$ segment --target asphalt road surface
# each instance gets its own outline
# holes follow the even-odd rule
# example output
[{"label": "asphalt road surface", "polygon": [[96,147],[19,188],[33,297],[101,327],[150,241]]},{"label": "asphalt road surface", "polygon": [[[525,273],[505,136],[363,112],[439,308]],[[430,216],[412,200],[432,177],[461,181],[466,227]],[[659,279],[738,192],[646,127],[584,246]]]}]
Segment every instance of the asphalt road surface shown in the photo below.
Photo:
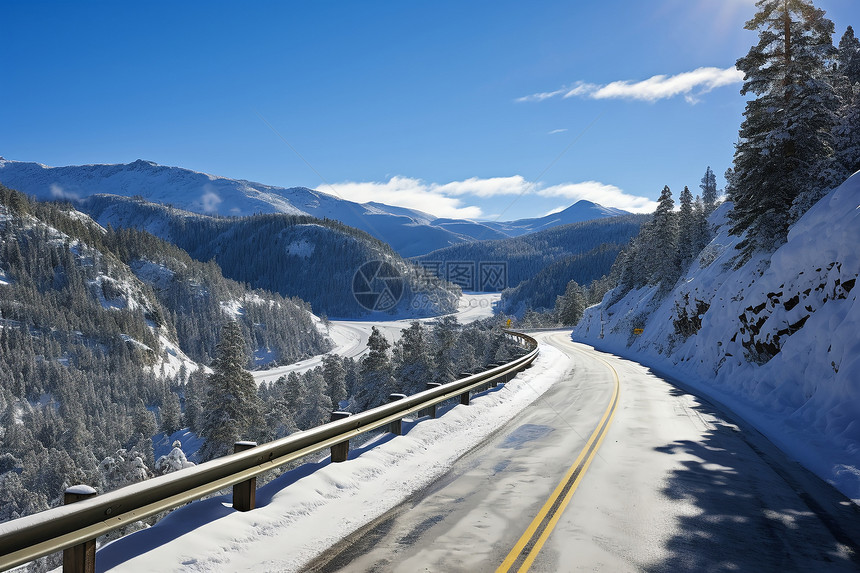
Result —
[{"label": "asphalt road surface", "polygon": [[642,366],[571,342],[568,333],[551,332],[535,335],[543,343],[559,347],[570,359],[568,372],[548,392],[480,446],[466,455],[441,479],[323,554],[306,568],[310,571],[401,571],[405,572],[502,571],[860,571],[860,511],[849,500],[792,461],[754,430],[719,407],[683,391]]}]

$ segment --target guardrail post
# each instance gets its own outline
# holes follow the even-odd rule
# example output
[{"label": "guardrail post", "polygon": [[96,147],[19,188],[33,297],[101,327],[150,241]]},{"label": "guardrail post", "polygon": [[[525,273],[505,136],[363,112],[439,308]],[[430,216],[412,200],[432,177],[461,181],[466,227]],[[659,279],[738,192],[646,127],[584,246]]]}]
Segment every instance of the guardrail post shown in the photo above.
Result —
[{"label": "guardrail post", "polygon": [[[435,419],[437,415],[437,404],[433,404],[435,405],[430,406],[426,409],[426,413],[430,418]],[[441,383],[433,382],[427,382],[426,385],[426,389],[436,388],[442,385]]]},{"label": "guardrail post", "polygon": [[[348,459],[349,445],[349,440],[348,440],[335,444],[330,447],[330,452],[331,462],[338,463],[346,461]],[[340,411],[335,411],[331,413],[330,421],[332,422],[346,418],[352,415],[350,412]]]},{"label": "guardrail post", "polygon": [[[494,378],[493,380],[488,383],[488,388],[493,388],[497,387],[499,383],[498,378]],[[495,363],[488,365],[487,369],[493,369],[501,365],[496,363]]]},{"label": "guardrail post", "polygon": [[[233,486],[233,508],[238,511],[249,511],[255,508],[256,481],[256,477],[252,477],[245,481],[238,483]],[[236,453],[256,447],[258,443],[251,441],[239,441],[234,444],[234,453]]]},{"label": "guardrail post", "polygon": [[[396,435],[402,435],[402,418],[397,420],[393,421],[389,424],[389,432]],[[389,395],[389,402],[392,402],[404,399],[407,397],[405,394],[399,393],[393,393]]]},{"label": "guardrail post", "polygon": [[470,403],[470,395],[469,391],[467,391],[462,394],[459,396],[461,406],[462,405],[469,405]]},{"label": "guardrail post", "polygon": [[[67,549],[63,550],[63,573],[95,573],[95,562],[96,540],[92,539],[85,542]],[[97,494],[96,490],[89,486],[83,485],[76,485],[66,489],[64,493],[64,506],[69,504],[93,497]]]},{"label": "guardrail post", "polygon": [[[468,390],[459,396],[459,401],[461,405],[470,405],[470,391]],[[460,378],[464,378],[473,375],[470,373],[462,373]]]}]

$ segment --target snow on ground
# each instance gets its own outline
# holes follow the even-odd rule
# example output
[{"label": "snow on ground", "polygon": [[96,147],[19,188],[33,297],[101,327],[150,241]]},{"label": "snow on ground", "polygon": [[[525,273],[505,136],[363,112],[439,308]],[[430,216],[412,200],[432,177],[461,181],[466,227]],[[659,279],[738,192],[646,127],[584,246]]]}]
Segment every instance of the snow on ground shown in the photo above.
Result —
[{"label": "snow on ground", "polygon": [[[611,293],[597,306],[589,308],[572,337],[598,347],[652,366],[684,381],[705,395],[712,396],[752,423],[788,454],[860,504],[860,311],[855,284],[860,272],[860,173],[822,199],[793,226],[786,243],[769,258],[760,256],[734,271],[730,264],[739,237],[729,237],[725,216],[731,206],[723,205],[711,218],[719,227],[715,238],[668,298],[659,299],[654,288],[634,291],[607,308]],[[701,330],[687,338],[671,334],[682,307],[690,316],[701,316]],[[633,328],[644,328],[642,335],[634,335]]]},{"label": "snow on ground", "polygon": [[162,264],[143,259],[137,259],[129,263],[129,266],[135,275],[143,282],[159,290],[165,290],[170,287],[175,275],[174,271]]},{"label": "snow on ground", "polygon": [[256,510],[244,513],[232,510],[229,495],[193,503],[176,510],[153,527],[130,535],[100,549],[96,563],[105,570],[150,572],[156,562],[160,571],[293,571],[350,533],[379,516],[442,475],[451,464],[535,400],[563,375],[568,365],[563,353],[551,347],[543,347],[533,366],[507,384],[472,398],[471,405],[450,407],[438,419],[423,419],[419,422],[404,421],[404,435],[397,437],[387,434],[352,451],[348,463],[330,464],[327,457],[289,472],[258,490]]},{"label": "snow on ground", "polygon": [[[331,338],[336,347],[329,352],[340,356],[357,358],[367,351],[366,344],[373,326],[377,327],[392,344],[400,338],[402,330],[408,328],[415,319],[398,318],[381,322],[373,321],[354,321],[344,320],[330,321],[328,329],[318,317],[313,317],[319,331]],[[458,312],[453,314],[462,325],[493,316],[494,307],[500,301],[500,293],[463,293],[459,301]],[[271,382],[292,372],[299,374],[322,365],[323,355],[317,355],[292,364],[252,372],[257,385],[266,382]],[[418,319],[416,320],[426,324],[434,322],[438,317]]]},{"label": "snow on ground", "polygon": [[172,444],[176,441],[180,441],[183,452],[190,456],[202,446],[204,440],[192,432],[188,428],[184,428],[169,435],[162,433],[157,434],[153,437],[154,459],[158,459],[169,454],[173,448]]},{"label": "snow on ground", "polygon": [[[160,377],[168,379],[175,379],[180,373],[184,367],[186,374],[190,374],[198,370],[201,366],[192,360],[180,349],[178,345],[165,336],[162,329],[157,330],[160,345],[163,352],[152,367],[154,374]],[[207,367],[203,367],[207,371],[211,370]]]},{"label": "snow on ground", "polygon": [[[322,333],[327,334],[336,346],[329,353],[336,354],[340,356],[356,358],[366,352],[366,344],[370,329],[357,327],[337,321],[332,321],[327,331],[324,326],[320,328],[321,323],[318,323],[318,327]],[[292,364],[261,370],[253,371],[252,374],[258,386],[264,382],[272,382],[292,372],[299,374],[322,365],[324,354],[311,357]]]}]

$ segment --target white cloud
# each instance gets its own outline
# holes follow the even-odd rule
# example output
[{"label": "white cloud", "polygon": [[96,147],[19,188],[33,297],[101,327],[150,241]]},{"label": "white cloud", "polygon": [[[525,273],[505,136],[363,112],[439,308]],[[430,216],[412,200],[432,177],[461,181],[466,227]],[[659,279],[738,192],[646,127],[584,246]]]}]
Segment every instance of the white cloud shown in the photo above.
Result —
[{"label": "white cloud", "polygon": [[562,197],[572,201],[585,200],[600,204],[605,207],[613,207],[636,213],[649,213],[655,210],[657,203],[648,198],[627,194],[618,187],[594,181],[587,181],[579,183],[566,183],[539,189],[536,194],[545,197]]},{"label": "white cloud", "polygon": [[222,201],[219,195],[212,190],[208,184],[203,187],[205,191],[200,199],[201,206],[204,213],[213,213],[217,212],[218,206]]},{"label": "white cloud", "polygon": [[332,192],[342,199],[362,203],[374,201],[397,206],[415,209],[432,214],[438,217],[465,218],[478,218],[482,216],[482,210],[476,206],[464,206],[462,200],[448,196],[438,191],[438,185],[426,183],[418,179],[395,176],[387,182],[350,182],[336,183],[323,190]]},{"label": "white cloud", "polygon": [[560,212],[564,210],[569,206],[566,205],[561,205],[550,210],[543,215],[544,217],[552,215]]},{"label": "white cloud", "polygon": [[431,185],[432,191],[446,195],[453,195],[457,196],[466,194],[486,198],[502,195],[518,195],[527,191],[533,184],[525,180],[522,176],[517,176],[480,179],[475,177],[462,181],[457,181],[441,185],[435,184]]},{"label": "white cloud", "polygon": [[656,209],[656,203],[648,198],[632,195],[615,186],[593,181],[561,184],[547,187],[542,184],[531,182],[519,175],[509,177],[474,178],[442,184],[425,182],[419,179],[397,176],[391,178],[386,182],[349,182],[337,183],[324,190],[335,193],[340,198],[360,203],[376,202],[419,210],[440,217],[474,219],[492,217],[483,213],[480,207],[468,204],[467,197],[486,199],[499,196],[536,196],[550,198],[563,198],[571,202],[555,211],[562,209],[574,202],[583,199],[608,207],[614,207],[632,212],[649,213]]},{"label": "white cloud", "polygon": [[566,128],[562,128],[560,129],[555,129],[548,132],[548,135],[551,135],[561,133],[568,131],[568,129]]},{"label": "white cloud", "polygon": [[61,186],[53,182],[50,186],[50,191],[52,199],[61,200],[76,201],[80,199],[79,195],[74,193],[65,191]]},{"label": "white cloud", "polygon": [[603,85],[581,82],[576,82],[573,86],[550,92],[546,92],[523,97],[516,100],[521,102],[538,101],[561,95],[565,98],[580,97],[595,99],[627,99],[652,102],[681,95],[690,103],[697,103],[700,96],[717,88],[742,82],[744,74],[733,66],[728,68],[704,67],[670,76],[664,75],[656,75],[644,80],[636,82],[630,80],[616,81]]},{"label": "white cloud", "polygon": [[566,88],[563,88],[552,92],[548,92],[538,93],[522,97],[515,100],[518,102],[522,102],[541,101],[563,94],[567,91]]}]

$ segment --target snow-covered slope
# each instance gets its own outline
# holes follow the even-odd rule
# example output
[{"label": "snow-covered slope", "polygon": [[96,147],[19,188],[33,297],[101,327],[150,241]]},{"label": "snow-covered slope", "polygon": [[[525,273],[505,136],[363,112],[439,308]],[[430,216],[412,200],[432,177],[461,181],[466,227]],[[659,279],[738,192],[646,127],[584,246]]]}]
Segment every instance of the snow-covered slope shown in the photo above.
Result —
[{"label": "snow-covered slope", "polygon": [[582,201],[559,213],[546,217],[521,221],[488,223],[463,220],[441,219],[420,211],[371,202],[362,204],[322,192],[301,187],[283,188],[206,174],[177,167],[162,166],[149,161],[140,160],[127,164],[110,164],[57,167],[50,167],[37,163],[12,161],[0,158],[0,183],[41,199],[79,199],[95,194],[110,194],[128,197],[139,196],[149,201],[172,205],[181,209],[202,214],[230,216],[240,216],[261,213],[282,213],[332,219],[362,230],[388,243],[402,256],[412,257],[452,245],[479,240],[516,236],[563,224],[616,215],[624,212]]},{"label": "snow-covered slope", "polygon": [[[818,202],[791,228],[787,243],[770,256],[760,256],[734,271],[731,263],[739,237],[729,237],[726,216],[731,206],[724,203],[710,219],[717,227],[716,237],[666,298],[660,298],[655,287],[630,292],[620,299],[611,291],[601,304],[588,309],[573,337],[639,360],[670,372],[720,400],[757,425],[770,439],[854,500],[860,503],[860,312],[855,285],[860,271],[860,172]],[[633,328],[644,329],[637,337]]]}]

